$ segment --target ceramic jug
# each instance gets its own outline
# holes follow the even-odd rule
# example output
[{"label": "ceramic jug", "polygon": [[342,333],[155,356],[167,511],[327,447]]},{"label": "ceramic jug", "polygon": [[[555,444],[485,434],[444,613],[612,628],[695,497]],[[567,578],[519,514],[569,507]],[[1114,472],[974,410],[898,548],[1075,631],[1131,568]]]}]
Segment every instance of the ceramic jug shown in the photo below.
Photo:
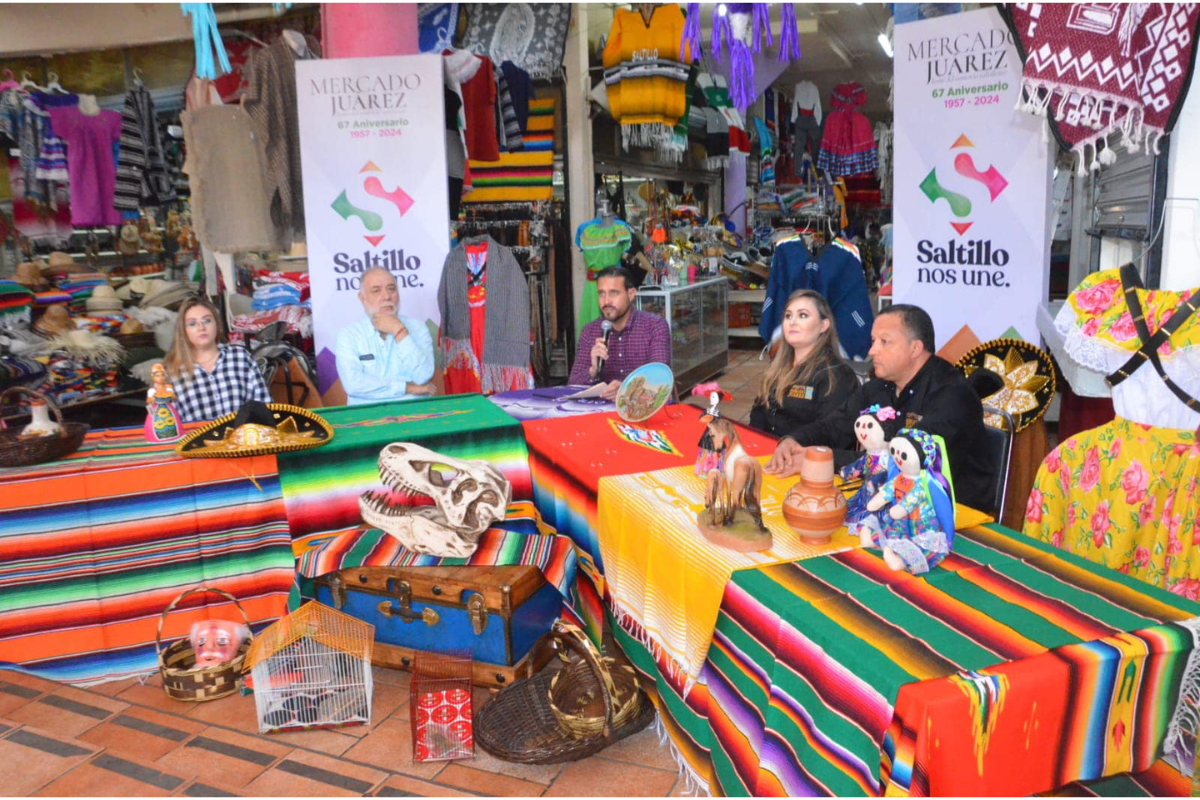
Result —
[{"label": "ceramic jug", "polygon": [[833,483],[834,469],[833,453],[829,448],[813,446],[805,449],[800,482],[791,488],[785,497],[782,508],[785,520],[806,541],[813,544],[824,544],[829,542],[832,534],[842,526],[847,512],[846,502],[842,493]]},{"label": "ceramic jug", "polygon": [[61,425],[50,418],[48,406],[45,401],[33,398],[30,402],[31,416],[31,421],[21,432],[21,436],[47,436],[59,433]]}]

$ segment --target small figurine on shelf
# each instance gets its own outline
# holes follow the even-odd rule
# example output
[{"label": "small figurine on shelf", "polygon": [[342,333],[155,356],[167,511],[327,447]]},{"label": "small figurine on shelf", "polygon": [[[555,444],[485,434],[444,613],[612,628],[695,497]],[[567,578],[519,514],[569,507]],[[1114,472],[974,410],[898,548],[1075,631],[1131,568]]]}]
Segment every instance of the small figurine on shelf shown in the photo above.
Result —
[{"label": "small figurine on shelf", "polygon": [[859,479],[863,481],[858,491],[849,501],[846,518],[847,525],[852,525],[867,515],[866,505],[887,479],[891,460],[889,453],[889,440],[894,437],[901,424],[895,408],[875,404],[862,411],[854,424],[855,436],[864,453],[859,459],[841,469],[838,474],[844,482]]},{"label": "small figurine on shelf", "polygon": [[923,574],[942,561],[951,549],[955,531],[953,490],[943,440],[926,432],[905,427],[890,442],[891,465],[888,480],[866,506],[868,512],[879,512],[890,504],[887,513],[870,513],[857,524],[863,547],[882,547],[884,560],[894,570],[907,570],[913,574]]},{"label": "small figurine on shelf", "polygon": [[744,552],[768,550],[772,543],[772,535],[763,522],[760,496],[763,482],[763,468],[757,459],[747,454],[740,441],[736,426],[731,421],[720,416],[718,405],[722,393],[717,389],[712,405],[715,413],[700,417],[706,427],[697,464],[697,472],[706,458],[706,444],[717,457],[714,465],[710,457],[705,472],[705,509],[698,514],[698,525],[702,534],[713,544]]},{"label": "small figurine on shelf", "polygon": [[162,364],[154,364],[151,370],[153,385],[147,392],[147,404],[148,413],[144,428],[146,441],[163,443],[176,441],[183,436],[182,424],[175,404],[176,398],[173,388],[167,380],[166,371]]}]

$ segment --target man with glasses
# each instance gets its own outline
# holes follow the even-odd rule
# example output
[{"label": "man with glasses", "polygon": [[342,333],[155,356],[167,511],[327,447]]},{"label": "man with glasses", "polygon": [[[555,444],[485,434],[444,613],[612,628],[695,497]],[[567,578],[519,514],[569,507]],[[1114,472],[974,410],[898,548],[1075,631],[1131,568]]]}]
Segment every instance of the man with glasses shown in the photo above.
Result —
[{"label": "man with glasses", "polygon": [[399,297],[396,279],[388,270],[376,266],[363,273],[358,296],[366,314],[365,318],[342,329],[337,338],[335,349],[338,375],[350,405],[384,401],[406,400],[437,393],[432,381],[435,365],[432,338],[426,326],[418,320],[399,314]]}]

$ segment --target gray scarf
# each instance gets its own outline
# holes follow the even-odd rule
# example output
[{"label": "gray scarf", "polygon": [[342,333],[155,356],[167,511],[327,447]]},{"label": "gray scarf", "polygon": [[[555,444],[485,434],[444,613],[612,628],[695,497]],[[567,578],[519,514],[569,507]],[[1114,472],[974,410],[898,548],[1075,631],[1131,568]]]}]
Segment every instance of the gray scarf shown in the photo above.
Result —
[{"label": "gray scarf", "polygon": [[438,304],[443,338],[464,341],[469,346],[471,326],[468,302],[468,271],[465,245],[486,242],[488,247],[486,265],[487,285],[484,344],[482,366],[504,366],[527,367],[530,362],[530,306],[528,285],[524,273],[510,250],[486,235],[464,239],[450,253],[445,261],[438,293]]}]

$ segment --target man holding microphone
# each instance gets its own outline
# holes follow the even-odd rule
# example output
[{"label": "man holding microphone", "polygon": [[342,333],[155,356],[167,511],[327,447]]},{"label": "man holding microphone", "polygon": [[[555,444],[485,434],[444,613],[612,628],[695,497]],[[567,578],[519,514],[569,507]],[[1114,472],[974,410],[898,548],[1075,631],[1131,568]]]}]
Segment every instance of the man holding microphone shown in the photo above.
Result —
[{"label": "man holding microphone", "polygon": [[615,265],[597,273],[597,294],[602,317],[585,325],[581,332],[574,364],[568,382],[572,385],[606,384],[602,397],[613,401],[623,379],[643,364],[659,362],[669,365],[671,348],[670,331],[667,321],[656,315],[634,309],[632,304],[637,292],[627,269]]}]

